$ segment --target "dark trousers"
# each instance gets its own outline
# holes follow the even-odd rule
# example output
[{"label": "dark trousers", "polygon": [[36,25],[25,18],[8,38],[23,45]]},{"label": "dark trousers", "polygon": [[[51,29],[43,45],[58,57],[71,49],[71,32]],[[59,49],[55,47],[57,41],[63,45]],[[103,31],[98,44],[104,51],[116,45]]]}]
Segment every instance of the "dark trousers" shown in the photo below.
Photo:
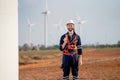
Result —
[{"label": "dark trousers", "polygon": [[63,55],[63,61],[62,59],[63,67],[63,80],[69,80],[70,69],[72,72],[73,78],[76,78],[72,80],[78,80],[78,54],[76,54],[72,56]]}]

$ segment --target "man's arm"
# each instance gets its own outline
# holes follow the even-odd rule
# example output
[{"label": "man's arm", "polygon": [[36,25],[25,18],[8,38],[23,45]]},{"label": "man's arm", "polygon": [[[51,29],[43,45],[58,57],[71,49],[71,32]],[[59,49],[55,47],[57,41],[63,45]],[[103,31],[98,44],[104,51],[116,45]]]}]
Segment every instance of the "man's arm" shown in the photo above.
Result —
[{"label": "man's arm", "polygon": [[79,36],[78,35],[78,40],[77,45],[79,58],[78,61],[79,59],[79,64],[77,65],[82,65],[82,51],[81,40]]},{"label": "man's arm", "polygon": [[82,65],[82,55],[79,55],[79,65],[78,63],[79,66]]},{"label": "man's arm", "polygon": [[64,49],[67,43],[67,34],[63,40],[64,41],[62,45],[62,49]]},{"label": "man's arm", "polygon": [[64,49],[67,43],[65,41],[62,45],[62,49]]}]

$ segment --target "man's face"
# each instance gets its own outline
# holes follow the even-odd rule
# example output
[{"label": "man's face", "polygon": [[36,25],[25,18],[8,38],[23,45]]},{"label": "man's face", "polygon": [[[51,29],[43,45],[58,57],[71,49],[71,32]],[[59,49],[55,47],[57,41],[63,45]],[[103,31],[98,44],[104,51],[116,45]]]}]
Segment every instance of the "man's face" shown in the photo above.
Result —
[{"label": "man's face", "polygon": [[74,24],[70,23],[68,23],[67,26],[68,31],[70,31],[74,30]]}]

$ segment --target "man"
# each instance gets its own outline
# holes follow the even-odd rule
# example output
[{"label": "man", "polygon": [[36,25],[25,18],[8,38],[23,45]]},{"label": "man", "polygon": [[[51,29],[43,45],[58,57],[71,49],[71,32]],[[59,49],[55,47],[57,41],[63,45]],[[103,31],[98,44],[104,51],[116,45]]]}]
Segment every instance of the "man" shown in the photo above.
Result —
[{"label": "man", "polygon": [[79,35],[78,36],[75,32],[74,26],[75,24],[71,19],[68,23],[67,21],[67,26],[68,32],[61,36],[60,43],[60,47],[59,47],[62,52],[63,50],[62,68],[63,66],[63,80],[69,80],[70,68],[72,71],[73,80],[78,80],[78,68],[81,64],[82,66],[82,52],[81,41]]}]

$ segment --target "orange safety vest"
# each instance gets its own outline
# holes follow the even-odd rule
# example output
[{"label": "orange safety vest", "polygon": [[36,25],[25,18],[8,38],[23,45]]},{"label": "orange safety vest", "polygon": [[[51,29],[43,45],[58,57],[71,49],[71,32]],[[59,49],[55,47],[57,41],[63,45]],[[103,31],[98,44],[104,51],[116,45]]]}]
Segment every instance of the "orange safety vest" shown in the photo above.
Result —
[{"label": "orange safety vest", "polygon": [[63,50],[64,53],[68,53],[68,49],[69,50],[77,51],[76,47],[77,41],[76,35],[74,39],[73,45],[72,46],[68,37],[68,35],[66,36],[67,38],[68,45],[67,49]]}]

